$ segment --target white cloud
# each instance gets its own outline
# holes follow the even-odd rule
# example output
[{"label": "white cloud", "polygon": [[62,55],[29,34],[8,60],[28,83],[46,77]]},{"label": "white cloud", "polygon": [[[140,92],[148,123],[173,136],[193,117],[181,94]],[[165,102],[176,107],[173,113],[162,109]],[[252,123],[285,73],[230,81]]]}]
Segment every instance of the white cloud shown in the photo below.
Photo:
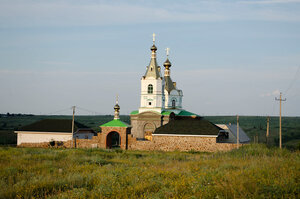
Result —
[{"label": "white cloud", "polygon": [[251,4],[280,4],[295,3],[300,3],[300,0],[262,0],[256,1],[249,0],[247,1],[240,1],[240,3]]},{"label": "white cloud", "polygon": [[284,8],[276,7],[265,7],[255,8],[247,4],[269,4],[289,2],[289,3],[300,2],[297,0],[291,0],[283,1],[279,0],[269,1],[210,1],[184,2],[160,3],[160,6],[143,3],[138,4],[130,1],[124,1],[116,3],[112,2],[105,2],[85,1],[78,4],[73,1],[6,1],[0,2],[0,23],[3,27],[8,26],[64,26],[66,25],[71,26],[124,24],[149,23],[182,22],[219,21],[246,20],[283,21],[300,21],[300,13],[288,11]]},{"label": "white cloud", "polygon": [[280,91],[278,89],[274,90],[274,91],[261,94],[260,97],[265,97],[276,96],[280,95]]},{"label": "white cloud", "polygon": [[37,63],[42,64],[43,64],[51,66],[69,66],[74,64],[72,62],[64,61],[41,61]]}]

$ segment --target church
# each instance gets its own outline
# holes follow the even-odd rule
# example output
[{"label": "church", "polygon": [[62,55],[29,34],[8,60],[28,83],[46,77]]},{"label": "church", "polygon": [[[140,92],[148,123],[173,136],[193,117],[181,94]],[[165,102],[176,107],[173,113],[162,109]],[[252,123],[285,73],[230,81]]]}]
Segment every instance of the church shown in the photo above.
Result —
[{"label": "church", "polygon": [[[114,107],[114,120],[101,125],[101,132],[96,133],[84,129],[77,132],[85,132],[85,139],[78,136],[74,138],[71,134],[62,140],[56,135],[57,131],[49,133],[49,129],[43,132],[39,129],[37,134],[37,129],[29,128],[25,128],[21,131],[16,131],[18,134],[18,146],[35,146],[28,139],[32,134],[40,139],[34,143],[38,146],[49,146],[48,141],[58,142],[65,147],[92,148],[111,148],[118,147],[122,149],[133,150],[154,150],[171,151],[175,150],[184,151],[188,151],[192,150],[199,151],[207,151],[209,152],[230,150],[236,147],[237,129],[240,134],[239,139],[239,143],[243,144],[251,142],[244,131],[239,127],[228,125],[215,125],[196,114],[183,109],[182,103],[183,101],[183,92],[177,87],[178,85],[171,79],[171,62],[169,59],[169,50],[167,47],[166,59],[163,64],[164,70],[157,64],[156,54],[157,48],[155,44],[155,34],[153,34],[153,44],[150,49],[151,53],[150,62],[146,69],[145,74],[141,77],[140,104],[138,110],[132,111],[130,115],[131,124],[130,125],[120,120],[119,114],[120,108],[117,101]],[[46,135],[47,132],[47,140],[42,138],[36,134]],[[64,129],[70,129],[70,124]],[[27,136],[27,140],[23,139],[25,134]],[[87,133],[92,135],[91,137]]]},{"label": "church", "polygon": [[[131,133],[135,138],[141,139],[145,138],[151,140],[152,134],[160,127],[165,125],[171,121],[180,118],[185,118],[186,125],[182,125],[188,128],[187,119],[191,121],[197,121],[201,123],[199,119],[203,119],[198,115],[187,111],[182,108],[183,93],[182,90],[178,89],[176,82],[173,82],[171,75],[171,67],[172,65],[169,59],[169,48],[166,49],[166,59],[163,64],[164,68],[163,72],[161,68],[157,63],[156,56],[157,47],[155,45],[155,34],[153,34],[153,44],[150,49],[151,51],[151,59],[144,75],[141,79],[141,83],[140,106],[138,110],[132,111],[130,115],[132,128]],[[218,132],[219,129],[216,125],[214,131]],[[164,128],[160,128],[159,131],[162,132]],[[172,133],[177,132],[175,128]],[[211,134],[211,132],[206,132],[207,134]],[[175,124],[179,122],[172,122]],[[186,130],[183,132],[181,133],[186,133]]]},{"label": "church", "polygon": [[169,54],[169,50],[167,47],[167,56],[166,60],[163,65],[164,66],[163,77],[162,74],[161,67],[157,65],[156,54],[157,48],[155,45],[155,33],[153,36],[153,44],[151,48],[151,58],[150,63],[147,67],[145,74],[141,79],[141,87],[140,106],[138,110],[131,112],[130,116],[132,128],[131,132],[134,137],[139,138],[146,138],[151,136],[155,129],[169,122],[170,118],[183,112],[182,105],[183,92],[177,88],[176,82],[172,82],[170,69],[171,67],[171,63],[168,58]]}]

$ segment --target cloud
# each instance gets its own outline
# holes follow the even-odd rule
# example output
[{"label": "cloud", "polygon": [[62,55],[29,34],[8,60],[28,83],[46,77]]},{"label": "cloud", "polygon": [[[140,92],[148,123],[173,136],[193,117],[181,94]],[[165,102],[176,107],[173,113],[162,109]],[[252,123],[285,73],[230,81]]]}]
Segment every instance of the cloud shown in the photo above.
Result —
[{"label": "cloud", "polygon": [[[153,23],[184,22],[198,22],[246,20],[281,21],[300,21],[300,17],[299,12],[293,12],[283,6],[283,8],[279,7],[273,8],[271,4],[285,3],[285,4],[299,2],[298,0],[288,0],[284,1],[280,0],[250,1],[192,1],[187,3],[178,1],[174,2],[159,2],[160,6],[154,3],[140,3],[129,1],[106,2],[104,1],[79,1],[75,3],[72,1],[16,1],[4,1],[0,2],[0,23],[2,27],[21,26],[85,26],[130,24]],[[255,8],[248,4],[270,4],[270,6],[266,7]]]},{"label": "cloud", "polygon": [[274,91],[261,94],[260,97],[267,97],[276,96],[280,95],[280,91],[277,89],[278,90],[274,90]]},{"label": "cloud", "polygon": [[106,77],[110,75],[113,76],[130,76],[141,75],[137,72],[125,71],[118,71],[117,73],[114,71],[95,71],[97,72],[89,71],[69,71],[63,70],[43,71],[23,70],[0,70],[0,77],[2,74],[4,78],[5,76],[10,75],[35,75],[42,76],[40,75],[55,76],[59,76],[57,75],[64,76],[70,76],[70,75],[74,77],[91,76],[92,77],[102,76]]},{"label": "cloud", "polygon": [[37,63],[42,64],[43,64],[51,66],[70,66],[74,64],[72,62],[64,61],[41,61]]},{"label": "cloud", "polygon": [[251,1],[241,1],[238,3],[251,4],[283,4],[296,3],[300,3],[300,0],[263,0],[255,1],[249,0]]},{"label": "cloud", "polygon": [[8,21],[20,25],[40,25],[44,24],[53,25],[66,25],[64,24],[72,25],[98,25],[121,24],[148,23],[156,22],[199,21],[215,21],[222,20],[224,16],[219,15],[215,13],[183,12],[178,9],[174,10],[162,7],[155,7],[143,5],[138,5],[130,3],[121,3],[117,4],[111,3],[101,3],[89,2],[81,4],[77,4],[67,1],[52,1],[50,2],[36,2],[0,3],[0,17],[6,20],[2,20],[2,24]]}]

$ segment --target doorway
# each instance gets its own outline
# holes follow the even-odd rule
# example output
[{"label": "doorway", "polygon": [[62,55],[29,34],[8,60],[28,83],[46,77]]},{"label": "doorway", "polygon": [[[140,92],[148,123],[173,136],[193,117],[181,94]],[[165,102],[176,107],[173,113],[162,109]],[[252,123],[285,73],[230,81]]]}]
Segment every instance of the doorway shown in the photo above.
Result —
[{"label": "doorway", "polygon": [[106,148],[120,148],[121,138],[118,132],[113,131],[109,133],[106,138]]}]

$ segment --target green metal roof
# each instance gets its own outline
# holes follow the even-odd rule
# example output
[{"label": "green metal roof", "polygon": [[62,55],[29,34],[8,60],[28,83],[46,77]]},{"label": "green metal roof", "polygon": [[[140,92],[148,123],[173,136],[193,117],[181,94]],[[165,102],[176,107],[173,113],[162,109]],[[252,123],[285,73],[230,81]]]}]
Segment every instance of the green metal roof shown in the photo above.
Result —
[{"label": "green metal roof", "polygon": [[123,122],[119,119],[115,119],[102,125],[99,127],[129,127],[130,125],[124,122]]},{"label": "green metal roof", "polygon": [[169,115],[173,112],[169,111],[164,111],[160,114],[165,115]]},{"label": "green metal roof", "polygon": [[175,115],[179,116],[198,116],[198,117],[200,116],[196,114],[185,110],[184,110],[179,113]]},{"label": "green metal roof", "polygon": [[135,115],[139,114],[139,111],[137,110],[133,111],[129,114],[131,115]]},{"label": "green metal roof", "polygon": [[[174,115],[181,116],[195,116],[200,117],[200,116],[194,113],[184,110],[183,110],[177,114]],[[164,111],[160,114],[163,115],[169,116],[172,112],[173,111],[171,111]],[[133,111],[129,114],[131,115],[135,115],[139,114],[139,111],[137,110]]]}]

